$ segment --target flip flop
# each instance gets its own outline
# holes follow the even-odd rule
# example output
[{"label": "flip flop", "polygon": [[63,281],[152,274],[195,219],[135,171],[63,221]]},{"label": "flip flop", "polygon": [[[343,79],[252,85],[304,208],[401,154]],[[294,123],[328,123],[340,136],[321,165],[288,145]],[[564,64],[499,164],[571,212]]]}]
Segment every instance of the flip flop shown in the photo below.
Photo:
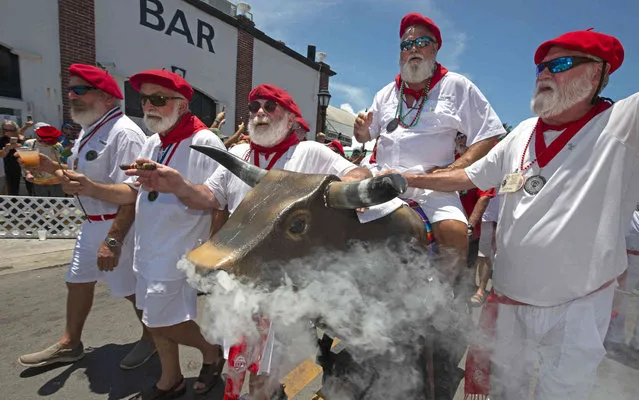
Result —
[{"label": "flip flop", "polygon": [[169,400],[176,399],[182,396],[186,393],[186,385],[183,377],[179,382],[169,389],[167,390],[162,390],[157,387],[157,385],[154,385],[150,388],[146,389],[134,396],[128,399],[131,400]]},{"label": "flip flop", "polygon": [[222,355],[218,364],[207,364],[203,363],[198,377],[196,382],[204,384],[203,388],[197,389],[194,388],[194,392],[198,394],[205,394],[209,392],[217,383],[222,381],[221,376],[225,361]]},{"label": "flip flop", "polygon": [[484,292],[484,296],[478,293],[473,294],[471,297],[468,302],[471,308],[472,307],[480,307],[485,303],[487,296],[486,292]]}]

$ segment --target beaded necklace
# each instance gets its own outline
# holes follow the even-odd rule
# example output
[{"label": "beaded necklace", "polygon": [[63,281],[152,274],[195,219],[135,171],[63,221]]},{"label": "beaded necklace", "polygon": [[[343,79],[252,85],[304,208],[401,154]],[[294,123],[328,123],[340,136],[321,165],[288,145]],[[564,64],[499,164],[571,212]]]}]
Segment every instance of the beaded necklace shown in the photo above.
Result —
[{"label": "beaded necklace", "polygon": [[[417,113],[415,115],[410,123],[408,123],[403,119],[411,112],[409,111],[405,116],[403,112],[403,107],[405,99],[404,89],[406,84],[403,81],[400,90],[400,96],[396,117],[400,126],[404,128],[411,128],[417,125],[420,116],[423,110],[424,105],[427,98],[430,86],[430,78],[426,81],[426,85],[423,90]],[[410,108],[414,110],[414,107]]]}]

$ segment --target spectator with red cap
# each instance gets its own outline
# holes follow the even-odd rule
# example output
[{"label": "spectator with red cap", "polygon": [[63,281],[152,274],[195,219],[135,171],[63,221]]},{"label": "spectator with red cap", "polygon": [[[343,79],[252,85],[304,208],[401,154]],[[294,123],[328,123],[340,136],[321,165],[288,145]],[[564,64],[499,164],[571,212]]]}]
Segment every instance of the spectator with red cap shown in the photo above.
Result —
[{"label": "spectator with red cap", "polygon": [[[186,392],[186,384],[180,368],[179,344],[197,348],[202,354],[203,364],[193,389],[199,394],[206,394],[219,380],[225,360],[221,346],[211,344],[205,340],[195,319],[197,312],[197,291],[187,283],[185,271],[177,269],[177,263],[183,255],[208,239],[212,220],[210,210],[188,210],[174,194],[160,193],[150,184],[130,178],[124,183],[106,185],[95,182],[80,175],[72,175],[82,193],[118,204],[136,204],[134,269],[136,277],[136,305],[142,314],[142,320],[152,333],[162,367],[162,375],[156,384],[132,398],[143,400],[179,397]],[[158,132],[147,140],[131,169],[135,171],[136,165],[152,164],[162,171],[164,167],[178,172],[195,184],[202,184],[218,167],[218,163],[201,153],[191,149],[191,145],[203,145],[226,149],[218,136],[188,110],[193,89],[183,77],[165,70],[147,70],[131,76],[129,81],[134,89],[140,92],[145,124],[151,131]],[[135,156],[126,161],[131,164]]]},{"label": "spectator with red cap", "polygon": [[496,236],[497,246],[493,274],[493,291],[484,306],[480,319],[481,339],[469,349],[466,367],[466,395],[481,398],[496,395],[505,399],[528,399],[531,382],[536,379],[535,398],[552,399],[588,399],[595,382],[597,368],[606,353],[603,343],[611,316],[615,280],[627,267],[625,234],[639,195],[639,92],[614,103],[599,96],[611,74],[621,66],[624,56],[622,44],[613,36],[587,30],[567,33],[540,45],[533,58],[537,66],[537,79],[530,108],[538,117],[523,121],[482,159],[465,169],[429,175],[406,175],[411,186],[447,191],[468,189],[475,186],[485,190],[496,186],[503,195]]},{"label": "spectator with red cap", "polygon": [[[443,40],[439,27],[430,19],[418,13],[409,13],[401,20],[399,32],[399,59],[400,73],[375,95],[372,105],[367,113],[360,113],[355,121],[354,136],[360,144],[377,138],[376,162],[380,170],[393,169],[401,172],[406,171],[429,172],[462,168],[485,155],[505,131],[500,120],[480,90],[466,77],[449,71],[437,61],[437,55],[442,46]],[[450,272],[454,275],[462,269],[467,251],[467,220],[458,194],[427,191],[410,187],[405,196],[419,203],[432,224],[434,236],[440,245],[454,248],[458,254],[457,270]],[[458,131],[466,135],[469,148],[462,158],[455,160],[455,139]]]},{"label": "spectator with red cap", "polygon": [[[80,139],[75,142],[72,155],[65,166],[41,153],[39,170],[56,175],[62,179],[63,190],[68,194],[77,195],[80,207],[87,214],[77,239],[72,260],[66,278],[68,290],[67,305],[67,320],[64,334],[56,344],[42,351],[20,357],[19,362],[28,367],[41,366],[59,362],[72,362],[81,359],[85,354],[81,338],[84,324],[92,306],[96,281],[108,281],[113,297],[124,297],[135,304],[135,279],[132,268],[133,246],[132,235],[128,235],[135,210],[133,205],[120,207],[116,204],[79,193],[69,177],[77,171],[95,181],[108,184],[123,182],[127,177],[118,165],[130,160],[139,153],[146,138],[144,134],[134,122],[123,114],[120,108],[120,101],[123,97],[117,83],[106,71],[90,65],[74,64],[69,67],[70,75],[68,93],[71,116],[82,128]],[[147,361],[155,351],[150,334],[143,326],[143,337],[119,365],[124,369],[135,368]]]},{"label": "spectator with red cap", "polygon": [[[324,145],[311,141],[300,142],[292,128],[297,118],[301,118],[301,112],[291,96],[284,90],[271,84],[262,84],[252,90],[249,95],[249,117],[248,128],[251,144],[240,144],[233,147],[230,152],[250,163],[269,170],[274,168],[305,173],[333,174],[345,180],[359,180],[372,176],[368,170],[357,167],[342,157],[334,153]],[[174,193],[191,210],[227,209],[232,214],[252,188],[224,167],[218,168],[206,181],[203,185],[193,181],[173,168],[161,166],[156,171],[133,171],[129,172],[139,176],[138,180],[144,187],[164,193]],[[269,387],[270,360],[275,338],[267,334],[270,326],[267,320],[262,318],[265,336],[270,337],[271,342],[262,345],[264,349],[272,349],[263,353],[239,344],[232,347],[229,357],[229,380],[225,391],[227,400],[238,399],[246,368],[251,372],[251,392],[252,398],[267,399],[279,388]],[[246,359],[246,365],[234,364],[240,354]]]}]

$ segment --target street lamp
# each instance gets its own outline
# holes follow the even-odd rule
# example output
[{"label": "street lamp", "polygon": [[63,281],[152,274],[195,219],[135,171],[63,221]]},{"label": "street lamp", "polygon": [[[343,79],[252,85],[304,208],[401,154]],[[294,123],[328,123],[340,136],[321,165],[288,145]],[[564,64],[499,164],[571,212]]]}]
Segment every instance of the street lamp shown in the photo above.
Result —
[{"label": "street lamp", "polygon": [[318,93],[318,99],[320,108],[321,106],[322,128],[322,132],[326,133],[326,111],[328,106],[330,102],[331,95],[327,88],[321,88]]}]

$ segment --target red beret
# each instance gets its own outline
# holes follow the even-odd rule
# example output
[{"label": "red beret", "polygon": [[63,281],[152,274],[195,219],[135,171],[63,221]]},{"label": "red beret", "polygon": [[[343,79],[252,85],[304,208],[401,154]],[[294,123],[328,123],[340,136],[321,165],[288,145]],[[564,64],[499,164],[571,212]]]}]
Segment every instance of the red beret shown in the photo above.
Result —
[{"label": "red beret", "polygon": [[438,26],[430,19],[421,15],[421,14],[414,12],[415,13],[410,13],[404,16],[401,21],[399,34],[400,38],[404,35],[405,31],[411,26],[416,25],[421,25],[425,26],[432,32],[435,37],[435,39],[438,43],[440,49],[442,44],[442,40],[440,30]]},{"label": "red beret", "polygon": [[571,50],[575,50],[599,57],[607,62],[611,65],[610,74],[621,66],[624,58],[624,50],[619,40],[612,36],[592,31],[591,29],[566,33],[554,39],[547,41],[540,45],[535,54],[534,58],[535,64],[541,63],[547,54],[551,47],[556,46]]},{"label": "red beret", "polygon": [[72,64],[68,69],[69,75],[79,77],[83,79],[93,86],[118,99],[123,99],[122,93],[116,81],[107,71],[91,65],[81,64]]},{"label": "red beret", "polygon": [[345,157],[345,153],[343,147],[343,146],[340,141],[336,140],[334,140],[329,143],[328,147],[334,150],[337,150],[338,153],[344,157]]},{"label": "red beret", "polygon": [[185,97],[189,102],[192,97],[194,92],[193,89],[187,81],[179,75],[165,70],[147,70],[131,76],[129,79],[131,86],[137,91],[139,91],[142,84],[145,83],[153,83],[176,92]]},{"label": "red beret", "polygon": [[276,86],[269,84],[263,84],[254,88],[249,94],[249,102],[258,99],[272,100],[276,102],[285,109],[292,113],[297,117],[302,118],[302,114],[297,105],[288,92]]},{"label": "red beret", "polygon": [[57,143],[60,136],[63,136],[63,133],[54,127],[50,125],[41,125],[34,130],[39,139],[46,144],[53,145]]},{"label": "red beret", "polygon": [[296,120],[296,121],[304,131],[309,132],[310,132],[310,128],[306,121],[301,117],[297,117]]}]

